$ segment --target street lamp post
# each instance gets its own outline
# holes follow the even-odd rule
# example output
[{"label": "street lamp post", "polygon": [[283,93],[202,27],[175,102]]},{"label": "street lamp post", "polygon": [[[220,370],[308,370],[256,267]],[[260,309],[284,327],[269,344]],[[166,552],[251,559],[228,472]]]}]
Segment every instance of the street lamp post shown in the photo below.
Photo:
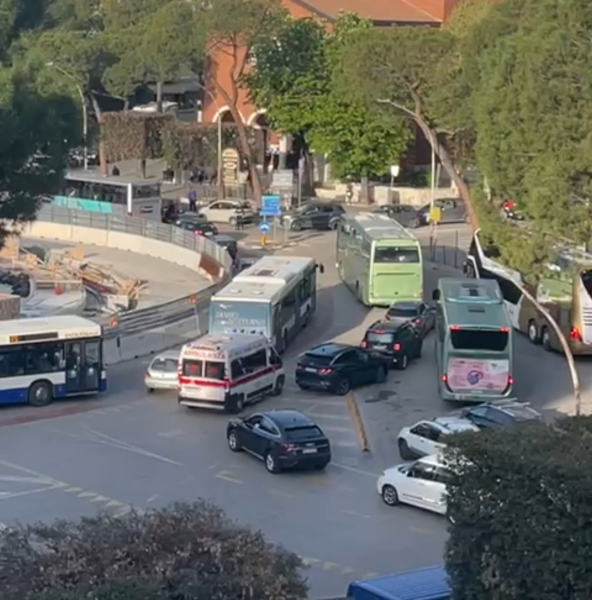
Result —
[{"label": "street lamp post", "polygon": [[83,159],[84,169],[88,171],[88,115],[86,99],[82,88],[73,75],[69,73],[61,67],[53,62],[48,62],[46,66],[56,69],[60,73],[65,76],[73,82],[76,88],[80,98],[82,108],[83,126]]}]

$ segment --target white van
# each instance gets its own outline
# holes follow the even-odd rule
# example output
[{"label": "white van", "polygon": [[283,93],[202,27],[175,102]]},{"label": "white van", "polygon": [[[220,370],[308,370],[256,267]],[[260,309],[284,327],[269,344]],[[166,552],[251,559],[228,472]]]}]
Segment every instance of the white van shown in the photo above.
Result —
[{"label": "white van", "polygon": [[185,345],[180,353],[178,374],[179,380],[179,403],[189,407],[205,407],[236,413],[241,411],[245,405],[259,401],[267,395],[281,395],[285,381],[285,374],[282,361],[271,343],[263,336],[236,334],[220,335],[209,334]]}]

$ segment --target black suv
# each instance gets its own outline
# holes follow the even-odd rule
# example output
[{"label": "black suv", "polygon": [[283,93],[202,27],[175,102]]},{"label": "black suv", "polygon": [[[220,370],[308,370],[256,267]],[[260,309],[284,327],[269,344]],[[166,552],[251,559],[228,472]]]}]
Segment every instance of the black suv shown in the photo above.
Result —
[{"label": "black suv", "polygon": [[394,367],[402,370],[406,369],[410,360],[421,357],[423,341],[421,331],[410,322],[377,321],[368,328],[361,343],[362,348],[374,350],[383,354]]},{"label": "black suv", "polygon": [[359,385],[385,382],[388,375],[389,365],[384,356],[379,353],[352,346],[329,342],[315,347],[301,355],[298,360],[295,377],[297,385],[303,390],[314,389],[333,392],[339,395],[346,395],[351,388]]},{"label": "black suv", "polygon": [[255,414],[245,419],[232,419],[227,426],[227,442],[233,452],[245,451],[264,461],[265,466],[270,473],[277,473],[284,469],[301,466],[305,467],[310,466],[320,470],[325,468],[331,460],[330,442],[319,426],[303,413],[292,410],[278,410]]},{"label": "black suv", "polygon": [[306,229],[314,229],[319,230],[336,229],[338,223],[341,216],[345,211],[342,205],[336,203],[314,202],[310,202],[293,212],[286,212],[281,218],[281,223],[283,227],[287,227],[294,231],[300,231]]}]

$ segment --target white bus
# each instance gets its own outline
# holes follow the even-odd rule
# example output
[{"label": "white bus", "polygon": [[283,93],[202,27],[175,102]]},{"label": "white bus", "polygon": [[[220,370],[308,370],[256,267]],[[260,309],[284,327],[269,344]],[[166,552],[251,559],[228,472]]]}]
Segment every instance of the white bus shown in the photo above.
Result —
[{"label": "white bus", "polygon": [[104,176],[96,171],[71,171],[66,173],[63,194],[54,197],[54,201],[56,205],[71,209],[121,216],[132,216],[161,221],[161,181],[155,178],[139,179],[131,179],[118,176]]},{"label": "white bus", "polygon": [[267,337],[275,346],[279,352],[283,352],[298,332],[307,325],[316,309],[316,272],[319,265],[311,258],[272,256],[267,256],[236,276],[232,282],[211,298],[209,332],[216,334],[261,334]]},{"label": "white bus", "polygon": [[70,396],[99,393],[106,390],[106,374],[103,367],[102,344],[102,329],[100,325],[78,316],[56,316],[44,318],[19,319],[0,322],[0,404],[11,404],[28,403],[34,406],[45,406],[53,400]]}]

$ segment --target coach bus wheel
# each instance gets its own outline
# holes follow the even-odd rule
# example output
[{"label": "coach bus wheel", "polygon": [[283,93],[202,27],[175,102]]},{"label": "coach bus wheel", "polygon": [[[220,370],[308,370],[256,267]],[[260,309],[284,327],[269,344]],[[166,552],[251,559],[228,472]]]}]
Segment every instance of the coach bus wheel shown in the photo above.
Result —
[{"label": "coach bus wheel", "polygon": [[552,350],[549,331],[547,327],[543,327],[541,331],[541,337],[543,348],[548,351]]},{"label": "coach bus wheel", "polygon": [[530,320],[528,324],[528,337],[531,343],[537,345],[541,343],[541,337],[538,330],[535,320]]},{"label": "coach bus wheel", "polygon": [[32,406],[41,407],[50,404],[53,399],[53,393],[51,385],[45,381],[39,381],[31,385],[28,395],[28,401]]}]

